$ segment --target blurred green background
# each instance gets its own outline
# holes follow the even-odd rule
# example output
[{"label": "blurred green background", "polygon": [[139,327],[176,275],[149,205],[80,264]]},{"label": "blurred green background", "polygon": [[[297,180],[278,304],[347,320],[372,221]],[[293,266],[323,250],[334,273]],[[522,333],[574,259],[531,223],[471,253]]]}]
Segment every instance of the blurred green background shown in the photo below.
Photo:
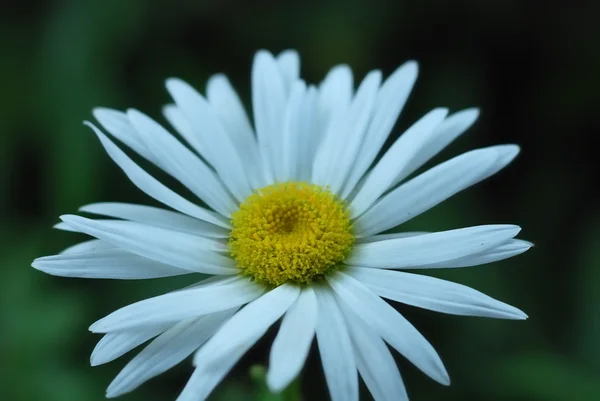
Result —
[{"label": "blurred green background", "polygon": [[[47,276],[29,267],[36,256],[54,254],[83,237],[50,229],[60,214],[75,212],[79,206],[96,201],[151,202],[133,187],[103,152],[95,137],[81,123],[95,106],[136,107],[161,120],[160,107],[170,100],[162,83],[169,76],[180,76],[201,89],[210,73],[225,72],[245,99],[249,100],[249,68],[254,52],[261,47],[277,52],[290,47],[300,50],[304,78],[317,83],[334,63],[350,63],[358,80],[370,69],[381,68],[386,75],[408,58],[420,61],[420,78],[393,135],[435,106],[449,106],[453,111],[477,105],[483,109],[478,124],[437,158],[435,163],[471,148],[503,143],[520,143],[523,153],[506,170],[407,224],[406,229],[435,230],[490,223],[515,223],[524,227],[521,236],[536,243],[536,247],[520,257],[486,266],[431,274],[464,283],[525,310],[531,318],[521,322],[447,316],[403,306],[397,307],[430,339],[447,365],[453,384],[449,389],[435,384],[399,356],[398,360],[412,401],[515,400],[584,401],[600,399],[600,222],[597,149],[600,66],[599,2],[490,1],[336,2],[309,5],[303,2],[151,1],[3,0],[0,16],[0,241],[0,400],[35,401],[103,400],[105,388],[130,356],[92,369],[87,359],[98,337],[86,331],[90,323],[125,304],[172,289],[182,283],[176,279],[139,282],[70,279]],[[251,365],[266,361],[271,332],[236,368],[214,394],[214,400],[266,400],[248,372]],[[120,399],[124,401],[175,399],[192,369],[188,361]],[[328,399],[317,355],[314,348],[301,383],[304,400]]]}]

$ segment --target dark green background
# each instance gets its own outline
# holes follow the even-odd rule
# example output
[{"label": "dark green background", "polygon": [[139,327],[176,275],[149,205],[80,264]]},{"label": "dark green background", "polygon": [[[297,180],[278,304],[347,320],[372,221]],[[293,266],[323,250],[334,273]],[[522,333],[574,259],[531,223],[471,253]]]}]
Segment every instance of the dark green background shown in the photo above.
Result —
[{"label": "dark green background", "polygon": [[[598,109],[600,98],[599,3],[528,1],[430,1],[360,3],[352,1],[307,5],[302,2],[255,1],[251,2],[184,2],[43,0],[34,1],[3,1],[0,16],[0,303],[0,400],[88,401],[104,399],[104,389],[129,357],[92,369],[87,359],[98,337],[86,331],[89,324],[122,305],[175,288],[182,280],[153,280],[145,282],[95,281],[49,277],[29,267],[36,256],[53,254],[83,237],[50,229],[60,214],[75,212],[80,205],[97,201],[128,201],[150,203],[110,161],[91,132],[81,124],[94,106],[136,107],[160,119],[160,107],[169,100],[162,83],[169,76],[180,76],[201,89],[210,73],[225,72],[248,101],[249,97],[249,68],[254,51],[263,47],[275,52],[291,47],[301,51],[303,77],[317,83],[334,63],[349,62],[360,80],[369,69],[381,68],[386,75],[406,59],[417,59],[421,67],[419,81],[393,135],[435,106],[449,106],[453,111],[472,106],[482,107],[482,117],[472,129],[434,161],[438,162],[471,148],[510,142],[522,145],[521,156],[503,172],[407,224],[407,229],[434,230],[490,223],[515,223],[524,227],[521,236],[536,243],[536,247],[521,257],[483,267],[431,273],[473,286],[486,293],[524,309],[531,319],[521,322],[447,316],[403,306],[398,306],[432,342],[447,365],[453,384],[449,389],[435,384],[402,359],[398,358],[412,401],[503,400],[591,401],[600,399],[600,216],[598,206]],[[214,395],[217,400],[249,400],[258,387],[249,380],[248,367],[266,360],[271,333],[241,363]],[[121,400],[174,400],[191,370],[189,360]],[[301,382],[305,401],[325,399],[325,388],[315,349]]]}]

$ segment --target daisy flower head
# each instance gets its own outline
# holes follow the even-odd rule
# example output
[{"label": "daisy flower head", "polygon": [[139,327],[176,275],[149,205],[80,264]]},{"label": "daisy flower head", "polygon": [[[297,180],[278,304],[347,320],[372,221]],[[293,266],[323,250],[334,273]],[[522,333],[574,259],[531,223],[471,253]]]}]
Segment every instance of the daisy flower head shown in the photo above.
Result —
[{"label": "daisy flower head", "polygon": [[[525,313],[466,286],[402,270],[464,267],[490,263],[524,253],[532,244],[515,238],[521,229],[515,225],[484,225],[434,232],[389,231],[505,167],[520,151],[516,145],[493,146],[467,152],[416,175],[416,171],[474,123],[479,111],[473,108],[449,114],[447,108],[435,108],[413,124],[383,153],[382,149],[414,85],[418,71],[416,62],[406,62],[383,81],[381,71],[372,71],[354,88],[352,69],[345,65],[335,66],[318,85],[307,84],[299,77],[300,61],[296,51],[286,51],[276,56],[261,50],[255,55],[251,73],[253,125],[229,79],[219,74],[210,78],[204,96],[180,79],[167,79],[166,86],[174,101],[163,109],[172,131],[137,110],[118,111],[99,107],[93,113],[100,126],[87,122],[107,152],[137,188],[164,205],[165,209],[126,203],[95,203],[82,207],[80,211],[104,217],[95,219],[74,215],[62,216],[57,228],[95,236],[56,255],[35,259],[33,267],[50,274],[67,277],[141,279],[190,274],[211,275],[194,285],[125,306],[93,324],[90,331],[105,334],[91,354],[92,366],[109,362],[150,340],[149,344],[126,365],[107,389],[107,398],[125,394],[193,354],[194,371],[177,401],[204,400],[237,362],[271,326],[281,320],[269,356],[267,384],[274,393],[283,390],[301,371],[315,337],[332,401],[357,401],[359,374],[376,401],[409,399],[390,347],[438,383],[449,385],[448,373],[433,346],[386,299],[448,314],[525,320]],[[121,148],[126,146],[187,187],[198,199],[186,199],[167,187],[133,161]]]}]

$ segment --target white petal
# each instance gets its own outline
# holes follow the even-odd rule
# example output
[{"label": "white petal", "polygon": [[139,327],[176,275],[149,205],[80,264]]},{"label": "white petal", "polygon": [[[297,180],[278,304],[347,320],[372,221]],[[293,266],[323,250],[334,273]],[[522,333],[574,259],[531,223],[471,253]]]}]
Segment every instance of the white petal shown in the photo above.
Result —
[{"label": "white petal", "polygon": [[369,121],[379,86],[381,82],[381,71],[372,71],[365,78],[359,87],[355,96],[348,108],[335,119],[329,127],[324,139],[319,148],[314,162],[312,182],[321,185],[328,185],[333,192],[337,193],[341,190],[359,151],[365,135],[367,125]]},{"label": "white petal", "polygon": [[372,396],[374,400],[381,401],[408,401],[408,396],[396,363],[390,351],[387,346],[378,334],[363,321],[344,303],[339,303],[342,310],[348,326],[352,341],[357,368]]},{"label": "white petal", "polygon": [[440,124],[431,137],[421,148],[414,157],[402,176],[398,176],[392,185],[393,187],[402,180],[420,167],[437,154],[451,142],[471,127],[479,116],[479,110],[475,108],[470,108],[455,113],[449,116]]},{"label": "white petal", "polygon": [[85,122],[95,133],[100,140],[106,151],[114,162],[120,167],[134,184],[148,195],[162,203],[180,212],[191,216],[225,228],[229,228],[229,224],[220,215],[200,207],[186,200],[163,185],[133,162],[128,156],[113,143],[100,131],[91,123]]},{"label": "white petal", "polygon": [[65,223],[61,221],[53,226],[53,228],[59,230],[69,232],[80,232]]},{"label": "white petal", "polygon": [[178,323],[153,340],[148,346],[129,362],[108,387],[106,394],[108,398],[113,398],[133,390],[149,379],[162,373],[174,366],[190,355],[204,343],[218,328],[221,324],[233,314],[234,310],[229,310],[197,318],[189,319]]},{"label": "white petal", "polygon": [[405,170],[420,149],[447,115],[448,109],[439,108],[431,111],[424,116],[403,133],[400,137],[387,151],[371,171],[364,183],[351,203],[351,212],[354,217],[358,217],[366,210],[385,192],[389,189],[396,178],[400,176],[405,176]]},{"label": "white petal", "polygon": [[120,249],[107,249],[87,252],[81,252],[62,254],[37,258],[32,264],[34,268],[55,276],[89,278],[114,279],[145,279],[189,274],[193,271],[178,268],[151,260]]},{"label": "white petal", "polygon": [[[117,248],[113,245],[97,239],[85,241],[71,246],[63,250],[60,254],[65,255],[80,253],[86,253],[98,251],[102,251],[110,249],[114,249]],[[67,224],[63,223],[59,223],[62,224]],[[73,231],[77,232],[76,230]]]},{"label": "white petal", "polygon": [[233,283],[240,278],[237,276],[210,276],[210,277],[188,286],[174,290],[173,292],[196,288],[204,287],[209,285],[214,286]]},{"label": "white petal", "polygon": [[392,239],[371,243],[357,244],[349,258],[344,263],[355,266],[385,268],[404,268],[442,262],[475,254],[494,247],[516,236],[520,230],[519,226],[511,225],[483,225],[414,236],[405,238]]},{"label": "white petal", "polygon": [[366,237],[362,237],[356,238],[356,243],[369,243],[381,241],[390,239],[405,238],[424,234],[428,234],[430,232],[398,232],[400,233],[379,234]]},{"label": "white petal", "polygon": [[113,202],[103,202],[86,205],[80,208],[80,211],[132,221],[153,226],[172,230],[195,235],[213,238],[227,238],[229,234],[228,230],[218,226],[191,217],[183,214],[163,209],[143,205]]},{"label": "white petal", "polygon": [[415,306],[448,314],[522,320],[528,317],[523,312],[514,307],[494,299],[480,292],[466,286],[432,277],[403,272],[366,268],[351,268],[346,272],[359,281],[376,294],[385,298]]},{"label": "white petal", "polygon": [[312,174],[312,167],[317,148],[323,136],[324,127],[320,126],[318,118],[319,115],[318,92],[315,86],[309,86],[304,97],[298,113],[296,132],[296,147],[297,177],[293,178],[299,181],[309,181]]},{"label": "white petal", "polygon": [[318,317],[316,333],[319,350],[327,384],[332,401],[358,401],[358,378],[356,364],[349,334],[345,321],[330,287],[319,286],[314,289],[317,297]]},{"label": "white petal", "polygon": [[306,167],[303,168],[304,179],[310,181],[315,172],[314,170],[315,160],[324,141],[332,125],[339,124],[351,102],[353,93],[353,76],[352,71],[348,65],[338,65],[331,69],[319,86],[316,95],[316,101],[312,99],[317,108],[312,112],[313,117],[311,120],[312,135],[308,136],[310,139],[305,146],[301,148],[304,155],[301,160]]},{"label": "white petal", "polygon": [[212,165],[211,161],[205,157],[206,151],[201,148],[199,142],[194,140],[195,134],[190,124],[183,115],[176,105],[172,104],[169,104],[164,106],[162,111],[164,116],[172,127],[180,134],[193,149]]},{"label": "white petal", "polygon": [[266,181],[262,168],[260,156],[258,150],[258,146],[254,132],[242,103],[238,95],[225,75],[217,74],[211,77],[208,81],[206,90],[207,98],[223,127],[232,140],[253,188],[257,189],[266,185]]},{"label": "white petal", "polygon": [[277,55],[277,62],[279,66],[283,78],[286,91],[289,91],[291,87],[293,82],[299,79],[300,73],[300,61],[299,54],[294,50],[286,50]]},{"label": "white petal", "polygon": [[426,211],[459,192],[485,179],[494,174],[504,167],[518,154],[519,148],[515,145],[502,145],[470,151],[437,166],[412,179],[384,196],[372,207],[356,220],[355,224],[357,235],[366,236],[387,230],[403,223]]},{"label": "white petal", "polygon": [[179,288],[171,292],[173,292],[203,287],[210,285],[215,285],[213,286],[228,284],[232,283],[238,280],[240,276],[210,276],[210,277],[185,287]]},{"label": "white petal", "polygon": [[282,147],[280,151],[282,156],[275,161],[282,163],[275,168],[275,176],[279,182],[284,182],[290,180],[294,180],[299,177],[298,168],[300,164],[298,158],[299,154],[298,150],[306,138],[303,138],[304,130],[302,118],[304,109],[304,100],[306,96],[306,86],[301,80],[293,84],[285,111],[281,142]]},{"label": "white petal", "polygon": [[267,174],[271,177],[275,177],[276,166],[282,164],[279,163],[281,148],[281,135],[286,102],[286,93],[284,80],[277,62],[269,52],[262,50],[255,54],[252,70],[252,101],[255,125],[261,157]]},{"label": "white petal", "polygon": [[454,259],[447,261],[418,266],[412,266],[411,269],[426,269],[449,268],[456,268],[477,266],[507,259],[525,252],[531,248],[534,245],[528,241],[513,239],[482,252],[460,258]]},{"label": "white petal", "polygon": [[218,363],[200,365],[194,371],[183,390],[178,397],[176,401],[194,401],[205,400],[216,386],[218,385],[237,362],[251,347],[260,337],[259,335],[257,338],[243,344],[228,354],[222,356]]},{"label": "white petal", "polygon": [[189,189],[210,207],[227,217],[239,207],[223,186],[214,172],[197,156],[181,143],[158,123],[139,111],[130,108],[127,113],[131,123],[137,131],[146,145],[170,174]]},{"label": "white petal", "polygon": [[367,170],[373,162],[391,131],[410,94],[416,80],[418,73],[418,64],[412,60],[401,65],[383,84],[377,95],[373,109],[373,114],[363,143],[353,164],[351,173],[346,184],[342,197],[347,198],[350,194],[359,180]]},{"label": "white petal", "polygon": [[[525,252],[534,246],[531,242],[518,239],[513,239],[481,252],[467,256],[442,262],[410,267],[410,269],[426,269],[449,268],[455,268],[477,266],[507,259]],[[428,234],[428,232],[401,232],[403,233],[380,234],[368,237],[361,238],[357,238],[357,243],[371,243],[391,239],[412,237],[418,235]]]},{"label": "white petal", "polygon": [[338,65],[331,69],[319,87],[318,101],[319,105],[319,116],[318,114],[319,125],[326,129],[337,116],[343,112],[348,106],[352,98],[353,88],[353,78],[352,71],[348,65]]},{"label": "white petal", "polygon": [[203,150],[205,157],[210,161],[222,180],[237,200],[241,202],[252,192],[243,165],[230,136],[225,131],[211,105],[194,89],[182,80],[171,78],[166,81],[167,88],[177,105],[192,128],[195,135],[193,140],[199,143],[199,148]]},{"label": "white petal", "polygon": [[352,310],[388,343],[412,363],[430,377],[441,384],[449,385],[449,377],[441,360],[433,347],[405,318],[386,302],[376,295],[355,279],[345,274],[339,272],[333,276],[328,276],[327,279],[334,290],[340,302],[345,302],[348,306]]},{"label": "white petal", "polygon": [[90,235],[141,256],[169,265],[196,272],[208,274],[234,274],[238,272],[232,259],[217,253],[225,251],[227,246],[216,241],[206,238],[127,221],[94,220],[72,215],[65,215],[60,218],[74,228],[83,233]]},{"label": "white petal", "polygon": [[224,284],[203,286],[174,292],[143,300],[124,307],[99,320],[90,326],[90,331],[104,333],[169,322],[176,322],[181,320],[215,313],[237,307],[253,300],[260,296],[264,291],[263,287],[244,278],[240,278]]},{"label": "white petal", "polygon": [[152,338],[157,336],[174,325],[171,323],[165,323],[152,326],[105,334],[95,347],[91,354],[90,361],[92,366],[100,365],[111,361],[119,357]]},{"label": "white petal", "polygon": [[280,328],[271,348],[268,371],[266,381],[270,390],[277,393],[284,389],[294,380],[301,370],[308,355],[315,332],[318,314],[316,298],[314,292],[311,288],[304,288],[295,303],[284,316]]},{"label": "white petal", "polygon": [[268,292],[264,295],[245,306],[222,326],[215,334],[194,356],[194,362],[195,366],[217,363],[219,359],[228,354],[249,341],[255,341],[263,335],[272,324],[279,319],[296,300],[300,292],[297,286],[284,284]]},{"label": "white petal", "polygon": [[[246,321],[247,327],[241,327],[241,331],[228,334],[224,333],[229,330],[224,327],[206,344],[194,355],[194,363],[197,367],[177,401],[191,401],[204,400],[235,364],[257,340],[261,338],[272,323],[277,320],[276,315],[281,316],[286,310],[276,303],[280,301],[289,306],[299,293],[288,286],[277,293],[270,295],[273,291],[256,301],[266,298],[258,304],[250,304],[237,314],[240,314],[250,306],[250,310],[236,319],[237,323],[226,324],[230,328],[246,319],[253,319],[252,315],[258,312],[265,312],[269,317],[255,316],[261,321]],[[227,344],[225,348],[213,348],[213,339],[220,335],[229,336],[234,345]],[[268,304],[274,300],[273,306]]]},{"label": "white petal", "polygon": [[95,108],[92,113],[96,119],[103,127],[106,131],[140,155],[154,164],[160,167],[162,166],[155,156],[141,139],[136,131],[131,124],[126,114],[120,111],[107,108]]}]

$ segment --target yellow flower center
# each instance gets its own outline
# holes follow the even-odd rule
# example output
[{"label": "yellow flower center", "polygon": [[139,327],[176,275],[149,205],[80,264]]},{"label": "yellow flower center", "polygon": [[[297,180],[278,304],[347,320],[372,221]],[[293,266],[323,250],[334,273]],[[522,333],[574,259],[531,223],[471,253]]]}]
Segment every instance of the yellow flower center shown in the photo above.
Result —
[{"label": "yellow flower center", "polygon": [[321,277],[336,267],[348,254],[354,243],[354,239],[349,212],[344,202],[326,188],[302,182],[284,182],[267,186],[256,191],[247,198],[232,216],[232,228],[229,241],[230,251],[243,273],[262,283],[275,286],[288,282],[307,284]]}]

